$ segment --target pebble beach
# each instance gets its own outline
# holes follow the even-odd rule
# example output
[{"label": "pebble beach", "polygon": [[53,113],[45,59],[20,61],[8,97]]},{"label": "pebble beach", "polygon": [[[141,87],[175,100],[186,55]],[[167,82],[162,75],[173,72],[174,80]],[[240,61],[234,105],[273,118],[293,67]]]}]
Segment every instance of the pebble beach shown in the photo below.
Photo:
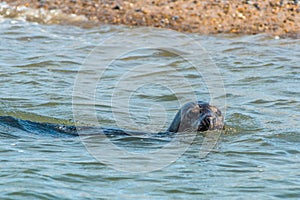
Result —
[{"label": "pebble beach", "polygon": [[275,1],[263,0],[259,1],[239,0],[208,0],[204,1],[190,0],[150,0],[142,1],[130,0],[124,1],[90,0],[3,0],[8,4],[15,7],[24,6],[29,8],[49,10],[59,10],[66,14],[74,14],[86,17],[90,23],[105,24],[120,24],[132,26],[145,26],[166,28],[182,32],[187,32],[203,34],[233,33],[234,34],[254,34],[265,33],[277,37],[285,37],[300,38],[300,4],[296,1],[285,1],[279,0]]}]

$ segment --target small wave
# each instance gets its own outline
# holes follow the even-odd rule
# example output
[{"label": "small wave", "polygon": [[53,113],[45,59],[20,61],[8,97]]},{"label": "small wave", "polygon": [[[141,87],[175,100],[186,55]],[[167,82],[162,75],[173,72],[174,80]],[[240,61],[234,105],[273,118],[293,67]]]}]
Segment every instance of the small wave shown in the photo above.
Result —
[{"label": "small wave", "polygon": [[49,11],[42,8],[38,9],[35,9],[29,8],[25,6],[11,6],[4,2],[0,2],[0,16],[4,17],[5,18],[13,18],[32,22],[36,22],[44,24],[81,24],[88,21],[88,20],[85,16],[81,15],[70,14],[66,14],[59,10],[49,10]]},{"label": "small wave", "polygon": [[47,123],[41,123],[24,120],[8,116],[1,116],[0,119],[0,125],[2,134],[8,133],[6,134],[11,135],[13,129],[16,134],[16,136],[33,135],[47,136],[56,137],[68,137],[77,136],[76,128],[72,126],[66,126]]}]

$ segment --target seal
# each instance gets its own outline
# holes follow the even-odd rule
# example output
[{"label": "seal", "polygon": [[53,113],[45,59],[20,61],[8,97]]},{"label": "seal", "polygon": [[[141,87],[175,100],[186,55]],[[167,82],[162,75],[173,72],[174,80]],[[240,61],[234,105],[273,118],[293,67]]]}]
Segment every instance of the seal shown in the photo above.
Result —
[{"label": "seal", "polygon": [[175,116],[173,121],[167,130],[169,132],[175,132],[173,133],[182,132],[192,132],[199,131],[201,132],[209,130],[222,130],[224,127],[224,118],[221,112],[217,107],[210,105],[206,102],[202,101],[198,101],[196,102],[191,102],[187,103],[179,110]]},{"label": "seal", "polygon": [[[135,136],[147,135],[147,133],[133,131],[129,131],[116,128],[95,127],[91,126],[73,126],[40,122],[33,122],[28,120],[24,120],[9,116],[0,116],[0,127],[12,127],[15,133],[15,129],[19,129],[21,134],[25,132],[32,134],[47,135],[55,137],[59,137],[66,136],[68,137],[79,136],[78,131],[83,131],[85,136],[95,135],[99,134],[114,135],[137,135]],[[192,132],[212,130],[222,130],[224,126],[224,118],[221,112],[218,108],[207,103],[202,101],[198,101],[196,102],[190,102],[186,104],[178,111],[169,127],[166,132],[158,133],[163,135],[167,133],[188,132]],[[0,131],[4,131],[7,129]]]}]

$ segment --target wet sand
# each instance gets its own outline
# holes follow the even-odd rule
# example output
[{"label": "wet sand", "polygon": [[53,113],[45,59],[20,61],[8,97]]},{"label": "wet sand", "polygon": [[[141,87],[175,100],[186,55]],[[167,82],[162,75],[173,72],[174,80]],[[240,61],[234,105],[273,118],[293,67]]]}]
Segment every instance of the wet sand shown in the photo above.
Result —
[{"label": "wet sand", "polygon": [[241,34],[251,34],[266,33],[274,36],[300,38],[300,3],[298,4],[293,1],[287,1],[276,0],[272,1],[266,0],[227,0],[208,0],[204,1],[192,0],[169,0],[165,1],[155,0],[138,1],[134,0],[121,1],[89,0],[3,0],[9,4],[16,6],[24,6],[32,8],[41,8],[47,10],[60,10],[64,13],[82,15],[89,19],[90,23],[115,24],[121,24],[133,26],[147,26],[167,28],[183,32],[190,32],[202,34],[232,33]]}]

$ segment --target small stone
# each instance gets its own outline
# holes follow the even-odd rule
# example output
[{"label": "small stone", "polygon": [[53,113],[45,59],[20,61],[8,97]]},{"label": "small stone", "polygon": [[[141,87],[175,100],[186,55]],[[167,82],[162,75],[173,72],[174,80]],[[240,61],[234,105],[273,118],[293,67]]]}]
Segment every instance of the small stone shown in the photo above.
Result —
[{"label": "small stone", "polygon": [[118,5],[114,5],[116,6],[112,7],[112,9],[117,10],[121,10],[121,7]]},{"label": "small stone", "polygon": [[257,10],[261,10],[261,9],[258,4],[259,3],[254,3],[253,5]]},{"label": "small stone", "polygon": [[175,21],[180,18],[178,17],[180,16],[175,15],[177,16],[173,16],[172,19]]},{"label": "small stone", "polygon": [[246,17],[241,13],[239,13],[237,14],[238,18],[242,19],[246,19]]}]

